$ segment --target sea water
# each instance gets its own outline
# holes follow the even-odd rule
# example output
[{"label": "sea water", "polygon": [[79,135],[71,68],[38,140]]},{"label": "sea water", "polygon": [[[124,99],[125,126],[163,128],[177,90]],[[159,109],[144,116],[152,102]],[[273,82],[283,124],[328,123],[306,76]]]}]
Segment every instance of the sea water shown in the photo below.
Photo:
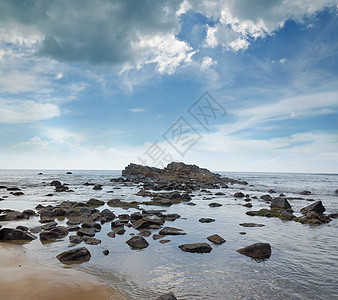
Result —
[{"label": "sea water", "polygon": [[[218,172],[222,175],[248,181],[248,186],[231,185],[227,188],[211,190],[212,195],[195,191],[191,201],[197,205],[191,206],[183,203],[163,208],[168,213],[178,213],[182,217],[173,222],[167,221],[165,225],[182,229],[188,234],[183,236],[167,236],[171,241],[164,245],[148,236],[149,247],[142,250],[133,250],[125,243],[136,230],[127,227],[125,234],[110,238],[106,234],[111,231],[109,223],[104,224],[101,231],[94,236],[103,242],[98,245],[82,245],[88,248],[92,255],[91,261],[70,267],[96,276],[131,299],[153,299],[171,290],[180,299],[338,299],[338,218],[329,223],[318,226],[305,225],[291,221],[283,221],[277,218],[253,217],[246,215],[246,211],[270,207],[267,203],[258,198],[272,188],[277,192],[274,196],[283,193],[288,197],[304,198],[289,201],[297,216],[301,216],[300,209],[312,203],[311,200],[321,200],[326,208],[326,214],[338,213],[338,197],[335,191],[338,187],[338,175],[326,174],[250,173]],[[94,198],[106,201],[110,199],[120,199],[124,201],[145,201],[151,199],[135,196],[140,187],[113,183],[109,179],[121,176],[121,171],[84,171],[70,170],[73,174],[66,174],[66,170],[0,170],[0,185],[19,187],[25,194],[21,196],[14,196],[5,189],[0,189],[0,209],[34,209],[37,204],[55,205],[65,200],[82,202]],[[55,258],[58,253],[70,249],[68,236],[58,242],[43,244],[37,239],[24,245],[28,256],[37,262],[54,266],[64,266]],[[181,251],[178,246],[185,243],[208,242],[206,237],[217,233],[227,241],[221,245],[212,245],[213,250],[207,254],[188,253]],[[271,244],[272,254],[269,259],[259,262],[236,252],[236,250],[257,242],[267,242]],[[21,224],[30,227],[37,226],[39,218],[35,217],[26,220],[0,223],[4,227],[14,227]],[[246,202],[232,196],[237,191],[259,197],[251,201],[253,208],[243,207]],[[54,179],[66,184],[73,192],[55,193],[50,183]],[[111,208],[105,205],[98,209],[110,208],[115,214],[132,213],[137,209]],[[264,223],[264,227],[243,228],[238,224],[247,222]],[[83,186],[85,182],[104,185],[102,190],[92,190],[93,186]],[[216,222],[204,224],[198,221],[202,217],[214,218]],[[221,207],[209,207],[210,202],[222,203]],[[310,190],[312,195],[306,196],[299,195],[304,190]],[[60,218],[57,222],[65,227],[67,219]],[[144,209],[162,209],[162,207],[145,206]],[[102,254],[103,249],[108,249],[110,253],[107,257]],[[215,196],[215,192],[222,192],[226,195]]]}]

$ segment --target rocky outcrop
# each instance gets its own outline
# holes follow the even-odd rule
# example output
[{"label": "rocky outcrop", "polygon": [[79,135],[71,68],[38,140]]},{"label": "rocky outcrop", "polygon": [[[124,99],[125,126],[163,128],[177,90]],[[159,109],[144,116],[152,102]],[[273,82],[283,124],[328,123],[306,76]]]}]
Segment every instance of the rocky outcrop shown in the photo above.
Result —
[{"label": "rocky outcrop", "polygon": [[182,251],[194,253],[208,253],[212,251],[212,247],[208,244],[206,243],[195,243],[193,244],[184,244],[179,246],[179,247]]},{"label": "rocky outcrop", "polygon": [[91,255],[87,248],[83,247],[79,248],[78,248],[66,251],[58,255],[57,254],[57,259],[61,262],[65,264],[82,263],[90,260],[91,256]]},{"label": "rocky outcrop", "polygon": [[257,243],[240,249],[236,251],[244,255],[257,259],[265,259],[270,257],[271,255],[271,247],[269,243]]},{"label": "rocky outcrop", "polygon": [[30,233],[29,232],[18,229],[5,228],[1,228],[0,231],[0,240],[3,241],[31,241],[36,239],[36,237]]}]

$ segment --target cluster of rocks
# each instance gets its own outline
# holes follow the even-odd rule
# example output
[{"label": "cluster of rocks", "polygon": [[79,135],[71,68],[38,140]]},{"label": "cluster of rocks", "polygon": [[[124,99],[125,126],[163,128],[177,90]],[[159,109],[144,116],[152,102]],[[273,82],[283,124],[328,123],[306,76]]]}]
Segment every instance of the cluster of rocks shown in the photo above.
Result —
[{"label": "cluster of rocks", "polygon": [[69,188],[66,183],[62,184],[60,181],[56,180],[53,180],[50,184],[50,186],[54,186],[55,187],[55,191],[58,192],[74,192],[74,191],[69,189]]}]

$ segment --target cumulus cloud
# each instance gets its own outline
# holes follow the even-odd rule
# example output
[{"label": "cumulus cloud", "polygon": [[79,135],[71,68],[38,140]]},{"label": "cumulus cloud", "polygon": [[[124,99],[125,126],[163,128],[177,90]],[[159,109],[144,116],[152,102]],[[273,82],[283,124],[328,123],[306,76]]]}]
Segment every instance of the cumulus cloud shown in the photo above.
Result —
[{"label": "cumulus cloud", "polygon": [[211,66],[216,65],[217,65],[217,61],[212,59],[213,58],[206,56],[208,57],[204,57],[200,68],[202,70],[206,70],[210,68]]},{"label": "cumulus cloud", "polygon": [[60,111],[57,105],[53,104],[45,103],[40,103],[32,100],[28,100],[6,99],[0,98],[0,123],[25,123],[38,121],[52,118],[60,116]]}]

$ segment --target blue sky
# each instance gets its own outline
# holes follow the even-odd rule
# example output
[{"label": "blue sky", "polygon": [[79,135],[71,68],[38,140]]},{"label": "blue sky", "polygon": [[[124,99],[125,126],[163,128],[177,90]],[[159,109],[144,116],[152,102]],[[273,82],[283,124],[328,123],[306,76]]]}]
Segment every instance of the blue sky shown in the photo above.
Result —
[{"label": "blue sky", "polygon": [[172,160],[182,161],[221,171],[257,171],[338,173],[338,0],[269,1],[265,0],[183,1],[108,0],[86,1],[41,0],[21,1],[0,0],[0,168],[105,169],[122,169],[130,162],[161,166]]}]

